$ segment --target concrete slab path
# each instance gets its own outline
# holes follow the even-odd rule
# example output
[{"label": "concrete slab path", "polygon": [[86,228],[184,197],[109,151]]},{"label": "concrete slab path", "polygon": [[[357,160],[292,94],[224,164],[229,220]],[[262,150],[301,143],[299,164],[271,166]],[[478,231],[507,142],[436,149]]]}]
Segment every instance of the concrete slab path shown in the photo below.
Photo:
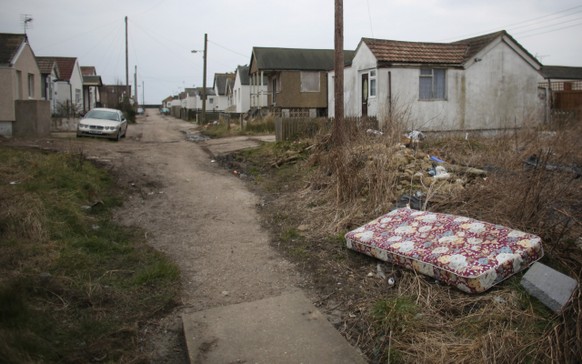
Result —
[{"label": "concrete slab path", "polygon": [[191,363],[341,363],[357,364],[366,362],[360,354],[350,345],[305,296],[301,291],[251,302],[246,302],[183,315],[183,321],[185,336]]}]

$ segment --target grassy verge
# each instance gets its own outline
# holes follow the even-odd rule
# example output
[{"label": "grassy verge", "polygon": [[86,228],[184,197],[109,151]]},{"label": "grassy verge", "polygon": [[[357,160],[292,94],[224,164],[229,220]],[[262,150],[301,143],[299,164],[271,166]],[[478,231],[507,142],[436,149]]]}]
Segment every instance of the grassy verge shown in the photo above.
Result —
[{"label": "grassy verge", "polygon": [[[527,130],[489,138],[430,137],[414,149],[401,146],[401,132],[387,133],[381,137],[357,136],[337,152],[330,147],[328,135],[299,143],[262,145],[259,149],[236,154],[227,158],[239,172],[252,176],[253,185],[263,197],[260,211],[266,226],[272,232],[274,245],[309,276],[312,290],[319,296],[319,307],[333,317],[339,331],[366,354],[371,362],[439,363],[448,362],[575,362],[582,356],[582,306],[579,290],[562,314],[554,314],[523,290],[518,274],[481,295],[469,295],[399,267],[390,265],[346,249],[343,234],[391,209],[402,194],[422,193],[427,201],[423,206],[430,210],[464,215],[535,233],[542,237],[546,254],[543,262],[582,282],[582,251],[576,244],[582,231],[582,179],[565,167],[582,164],[582,154],[574,147],[582,135],[581,129],[574,126],[558,131]],[[446,181],[431,180],[425,172],[432,164],[431,155],[445,160],[454,177]],[[523,162],[535,154],[541,159],[537,168],[525,167]],[[287,163],[277,163],[297,153],[302,157]],[[396,282],[381,278],[380,273]]]},{"label": "grassy verge", "polygon": [[149,247],[137,237],[143,234],[117,226],[112,220],[111,209],[120,206],[121,200],[109,175],[77,155],[20,150],[0,147],[0,232],[0,362],[133,362],[140,360],[138,333],[139,324],[173,305],[179,291],[179,269],[166,258]]}]

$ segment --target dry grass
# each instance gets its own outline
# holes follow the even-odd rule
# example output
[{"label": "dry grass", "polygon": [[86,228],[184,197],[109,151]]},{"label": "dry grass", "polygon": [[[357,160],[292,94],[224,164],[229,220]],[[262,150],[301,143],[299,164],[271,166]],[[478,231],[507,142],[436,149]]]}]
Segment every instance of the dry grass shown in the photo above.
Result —
[{"label": "dry grass", "polygon": [[[582,234],[582,178],[567,169],[574,164],[582,165],[582,151],[578,150],[582,130],[581,126],[571,126],[556,131],[526,130],[489,137],[462,138],[429,136],[417,149],[404,149],[400,146],[402,129],[393,126],[380,137],[357,132],[343,148],[333,149],[326,134],[315,138],[307,165],[313,169],[305,189],[279,198],[278,207],[295,205],[300,225],[311,227],[301,232],[302,245],[308,240],[312,244],[302,266],[311,267],[315,290],[320,290],[322,308],[328,312],[341,311],[343,324],[338,328],[354,344],[361,348],[372,362],[474,363],[479,362],[577,362],[582,355],[582,312],[579,289],[568,307],[559,315],[553,314],[522,290],[517,276],[481,295],[469,295],[439,284],[430,279],[396,267],[381,265],[398,282],[393,286],[372,274],[378,261],[342,250],[343,240],[327,238],[340,235],[390,210],[401,194],[422,191],[428,198],[427,209],[473,217],[538,234],[543,238],[546,255],[543,261],[582,282],[582,250],[574,244]],[[431,165],[426,154],[435,155],[456,166],[484,168],[490,171],[485,179],[456,171],[453,181],[434,183],[417,174]],[[539,158],[539,166],[531,168],[524,167],[524,161],[534,154]]]},{"label": "dry grass", "polygon": [[[421,192],[428,198],[423,206],[429,210],[463,215],[508,226],[541,235],[546,254],[542,262],[582,282],[582,250],[575,245],[582,233],[582,178],[573,173],[571,166],[582,166],[582,152],[578,149],[582,135],[582,125],[563,126],[560,130],[531,129],[500,134],[494,137],[463,137],[430,135],[414,149],[401,146],[403,129],[396,123],[389,123],[382,136],[369,136],[362,127],[353,129],[343,148],[333,148],[329,134],[322,134],[294,146],[300,147],[302,158],[293,163],[261,168],[256,166],[270,166],[284,154],[283,145],[265,146],[258,151],[242,153],[237,161],[237,170],[253,169],[253,180],[263,187],[263,213],[265,224],[274,234],[274,245],[295,262],[306,273],[320,309],[330,315],[339,331],[368,357],[370,362],[441,363],[523,363],[544,362],[577,363],[582,355],[582,309],[579,289],[561,314],[554,314],[520,287],[520,273],[480,295],[469,295],[429,278],[345,249],[343,234],[389,211],[401,195]],[[453,179],[435,182],[425,174],[432,165],[429,154],[444,159]],[[524,161],[535,154],[540,162],[537,167],[525,167]],[[379,266],[396,284],[390,285],[376,273]],[[466,168],[473,167],[489,171],[484,177]]]}]

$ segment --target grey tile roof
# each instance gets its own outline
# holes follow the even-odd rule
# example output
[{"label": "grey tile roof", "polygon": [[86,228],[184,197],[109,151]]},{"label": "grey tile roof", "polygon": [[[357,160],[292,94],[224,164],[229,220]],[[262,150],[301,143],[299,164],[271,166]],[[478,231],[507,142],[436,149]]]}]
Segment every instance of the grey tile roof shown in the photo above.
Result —
[{"label": "grey tile roof", "polygon": [[[324,49],[309,49],[253,47],[253,53],[252,57],[256,63],[257,69],[262,70],[286,70],[309,71],[326,71],[334,69],[334,50]],[[344,63],[351,64],[355,51],[344,51]]]},{"label": "grey tile roof", "polygon": [[217,90],[219,95],[226,95],[227,87],[229,80],[234,79],[234,73],[216,73],[214,77],[214,85]]},{"label": "grey tile roof", "polygon": [[238,66],[236,72],[239,76],[241,83],[242,86],[250,85],[249,71],[249,67],[246,65],[242,66]]},{"label": "grey tile roof", "polygon": [[[206,90],[206,95],[209,96],[214,96],[216,95],[214,89],[207,87]],[[202,95],[203,87],[198,87],[193,89],[196,95]]]},{"label": "grey tile roof", "polygon": [[101,76],[83,76],[83,86],[99,86],[97,87],[103,86],[101,78]]},{"label": "grey tile roof", "polygon": [[582,67],[558,66],[552,65],[542,66],[542,73],[545,79],[551,79],[574,80],[582,80]]},{"label": "grey tile roof", "polygon": [[10,65],[17,52],[22,43],[26,41],[26,35],[22,34],[0,33],[0,65]]}]

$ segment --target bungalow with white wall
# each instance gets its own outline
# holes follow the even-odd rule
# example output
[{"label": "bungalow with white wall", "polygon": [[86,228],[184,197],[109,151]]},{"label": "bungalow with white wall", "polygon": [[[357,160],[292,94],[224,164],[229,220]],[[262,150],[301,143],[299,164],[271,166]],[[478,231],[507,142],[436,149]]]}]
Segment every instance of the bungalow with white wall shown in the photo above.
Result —
[{"label": "bungalow with white wall", "polygon": [[229,107],[228,94],[228,90],[234,82],[234,73],[216,73],[214,76],[213,88],[215,96],[212,105],[207,105],[207,110],[216,112],[225,111]]},{"label": "bungalow with white wall", "polygon": [[55,83],[55,96],[57,108],[57,114],[70,116],[75,115],[81,112],[84,104],[83,91],[83,79],[80,67],[76,57],[43,57],[44,58],[52,58],[58,65],[60,77]]},{"label": "bungalow with white wall", "polygon": [[[358,45],[351,66],[345,68],[344,79],[344,108],[346,117],[376,117],[383,126],[393,116],[406,110],[406,128],[428,131],[451,131],[494,130],[519,127],[530,121],[542,121],[544,102],[538,88],[539,82],[543,81],[540,62],[505,31],[494,33],[450,43],[425,43],[363,38]],[[329,94],[329,114],[333,117],[334,112],[333,71],[328,76]]]},{"label": "bungalow with white wall", "polygon": [[229,105],[227,110],[231,112],[240,113],[245,113],[249,111],[250,107],[250,90],[249,67],[246,65],[242,66],[238,66],[234,75],[234,81],[227,91]]},{"label": "bungalow with white wall", "polygon": [[[186,88],[184,92],[185,94],[183,99],[180,105],[183,108],[191,110],[202,110],[203,89],[201,86],[196,88]],[[214,89],[206,87],[206,110],[210,112],[215,110],[214,106],[216,102],[216,94]]]},{"label": "bungalow with white wall", "polygon": [[[232,108],[233,112],[240,113],[246,113],[253,107],[253,103],[252,99],[254,99],[254,107],[259,108],[268,104],[268,87],[266,77],[264,80],[263,85],[258,84],[256,85],[251,85],[251,78],[249,74],[250,69],[248,65],[238,66],[235,72],[235,78],[233,87],[229,94],[229,106]],[[254,88],[254,96],[251,96],[251,88]]]}]

